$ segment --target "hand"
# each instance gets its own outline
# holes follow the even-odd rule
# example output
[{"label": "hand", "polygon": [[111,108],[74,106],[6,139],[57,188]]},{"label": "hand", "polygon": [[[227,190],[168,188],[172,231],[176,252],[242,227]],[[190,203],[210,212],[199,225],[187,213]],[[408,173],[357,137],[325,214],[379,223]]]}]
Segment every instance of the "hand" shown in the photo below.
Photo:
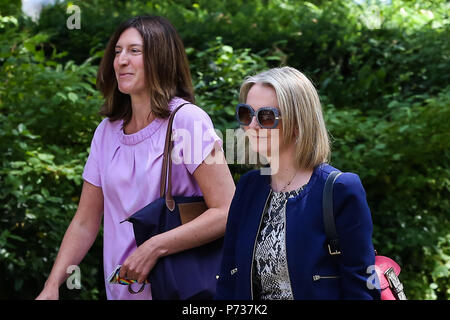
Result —
[{"label": "hand", "polygon": [[59,289],[56,285],[56,287],[50,286],[45,286],[44,288],[38,296],[37,296],[35,300],[59,300]]},{"label": "hand", "polygon": [[161,256],[155,246],[152,240],[156,237],[150,239],[145,242],[134,251],[123,263],[121,267],[119,275],[120,277],[132,280],[137,280],[140,284],[144,283],[148,275],[156,263],[158,258]]}]

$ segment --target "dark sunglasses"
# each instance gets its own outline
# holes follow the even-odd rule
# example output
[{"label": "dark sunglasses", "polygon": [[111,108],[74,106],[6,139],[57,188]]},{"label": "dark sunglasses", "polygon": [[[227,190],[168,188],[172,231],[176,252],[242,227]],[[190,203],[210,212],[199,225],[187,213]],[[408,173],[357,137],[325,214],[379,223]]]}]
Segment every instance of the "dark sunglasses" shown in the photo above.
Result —
[{"label": "dark sunglasses", "polygon": [[255,111],[250,105],[241,103],[237,105],[236,110],[236,118],[240,125],[248,126],[251,122],[255,115],[258,123],[261,128],[270,129],[277,127],[278,121],[281,117],[278,109],[274,107],[263,107]]}]

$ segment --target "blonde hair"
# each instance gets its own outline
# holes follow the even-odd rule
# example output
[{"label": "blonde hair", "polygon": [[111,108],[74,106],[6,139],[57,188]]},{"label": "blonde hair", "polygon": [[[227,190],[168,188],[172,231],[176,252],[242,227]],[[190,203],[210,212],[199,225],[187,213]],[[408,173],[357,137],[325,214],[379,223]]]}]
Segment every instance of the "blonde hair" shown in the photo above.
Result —
[{"label": "blonde hair", "polygon": [[291,67],[284,67],[270,69],[256,75],[247,77],[240,88],[240,102],[246,103],[248,93],[252,86],[256,83],[269,86],[275,90],[281,114],[281,120],[283,129],[282,140],[284,144],[290,144],[294,143],[296,147],[295,157],[296,163],[299,168],[311,169],[324,162],[328,162],[330,154],[330,143],[322,113],[321,103],[317,92],[314,86],[308,78],[301,72]]}]

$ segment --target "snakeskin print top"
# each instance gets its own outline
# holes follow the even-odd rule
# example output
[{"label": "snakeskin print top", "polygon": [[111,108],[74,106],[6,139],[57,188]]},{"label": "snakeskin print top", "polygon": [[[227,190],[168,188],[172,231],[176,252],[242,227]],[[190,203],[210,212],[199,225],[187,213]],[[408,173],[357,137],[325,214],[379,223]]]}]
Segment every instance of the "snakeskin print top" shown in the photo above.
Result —
[{"label": "snakeskin print top", "polygon": [[296,197],[304,188],[304,186],[296,190],[285,192],[276,192],[272,191],[270,198],[264,212],[256,244],[254,259],[253,282],[255,298],[263,300],[292,300],[293,298],[286,256],[285,236],[286,208],[286,203],[288,198]]}]

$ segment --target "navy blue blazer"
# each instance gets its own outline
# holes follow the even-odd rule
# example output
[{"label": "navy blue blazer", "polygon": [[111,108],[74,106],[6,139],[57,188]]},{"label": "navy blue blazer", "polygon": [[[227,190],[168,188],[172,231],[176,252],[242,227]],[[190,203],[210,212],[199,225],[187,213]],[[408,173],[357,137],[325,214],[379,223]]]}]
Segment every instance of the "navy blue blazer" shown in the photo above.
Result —
[{"label": "navy blue blazer", "polygon": [[[334,211],[337,231],[340,242],[341,255],[333,256],[329,254],[323,222],[322,209],[322,193],[327,176],[336,169],[325,163],[315,168],[309,182],[297,197],[289,199],[286,205],[286,251],[288,268],[294,299],[380,299],[380,292],[376,289],[369,289],[367,282],[372,273],[368,273],[368,267],[375,264],[375,254],[372,242],[372,222],[370,210],[367,203],[365,191],[358,176],[352,173],[342,173],[335,182],[333,193]],[[254,170],[243,175],[238,184],[229,212],[224,243],[224,249],[215,298],[228,300],[239,299],[245,300],[256,299],[253,292],[252,278],[253,260],[256,240],[264,207],[270,193],[270,176],[260,174],[260,170]]]}]

